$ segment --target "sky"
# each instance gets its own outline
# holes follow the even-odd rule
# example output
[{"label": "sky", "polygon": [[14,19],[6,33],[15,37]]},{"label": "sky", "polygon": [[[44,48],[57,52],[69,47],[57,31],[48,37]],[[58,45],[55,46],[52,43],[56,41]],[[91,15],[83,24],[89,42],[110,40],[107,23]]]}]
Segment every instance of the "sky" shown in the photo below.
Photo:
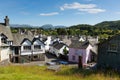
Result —
[{"label": "sky", "polygon": [[10,20],[10,24],[27,24],[35,26],[41,26],[45,24],[51,24],[55,26],[58,25],[70,26],[80,24],[89,24],[93,25],[99,23],[103,21],[111,21],[120,20],[120,0],[0,0],[0,22],[4,22],[4,18],[6,15],[9,16]]}]

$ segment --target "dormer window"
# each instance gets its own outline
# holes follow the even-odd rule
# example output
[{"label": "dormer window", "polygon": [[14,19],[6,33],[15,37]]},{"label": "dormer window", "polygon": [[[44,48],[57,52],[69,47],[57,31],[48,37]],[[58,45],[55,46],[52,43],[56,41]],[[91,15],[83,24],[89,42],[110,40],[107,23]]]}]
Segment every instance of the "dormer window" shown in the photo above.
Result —
[{"label": "dormer window", "polygon": [[41,49],[41,45],[34,45],[34,49]]},{"label": "dormer window", "polygon": [[8,46],[9,45],[13,45],[13,42],[11,41],[7,41]]},{"label": "dormer window", "polygon": [[2,38],[1,41],[3,43],[7,43],[7,42],[6,38]]},{"label": "dormer window", "polygon": [[1,38],[1,42],[6,44],[7,42],[7,38],[8,40],[7,36],[2,33],[0,34]]},{"label": "dormer window", "polygon": [[31,50],[31,46],[23,46],[24,48],[24,50]]}]

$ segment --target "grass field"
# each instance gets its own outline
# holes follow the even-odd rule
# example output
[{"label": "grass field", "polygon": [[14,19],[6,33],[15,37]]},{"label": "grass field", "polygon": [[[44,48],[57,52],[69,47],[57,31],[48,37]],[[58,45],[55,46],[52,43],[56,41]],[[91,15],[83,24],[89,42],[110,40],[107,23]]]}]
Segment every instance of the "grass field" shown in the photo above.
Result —
[{"label": "grass field", "polygon": [[6,66],[4,67],[0,67],[0,80],[120,80],[120,78],[119,74],[112,71],[107,72],[109,71],[102,73],[104,72],[99,71],[95,71],[85,70],[78,69],[66,66],[62,66],[61,70],[57,72],[52,71],[50,70],[46,70],[48,69],[44,66],[45,67],[35,66]]}]

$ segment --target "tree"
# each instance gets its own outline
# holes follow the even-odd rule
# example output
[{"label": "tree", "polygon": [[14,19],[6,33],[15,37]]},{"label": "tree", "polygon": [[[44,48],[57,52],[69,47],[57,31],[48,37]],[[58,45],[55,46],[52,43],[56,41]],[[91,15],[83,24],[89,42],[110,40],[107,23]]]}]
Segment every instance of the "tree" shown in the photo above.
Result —
[{"label": "tree", "polygon": [[68,49],[67,51],[66,46],[63,51],[65,56],[67,56],[68,52]]},{"label": "tree", "polygon": [[67,35],[67,33],[66,29],[60,28],[58,28],[57,31],[58,35]]}]

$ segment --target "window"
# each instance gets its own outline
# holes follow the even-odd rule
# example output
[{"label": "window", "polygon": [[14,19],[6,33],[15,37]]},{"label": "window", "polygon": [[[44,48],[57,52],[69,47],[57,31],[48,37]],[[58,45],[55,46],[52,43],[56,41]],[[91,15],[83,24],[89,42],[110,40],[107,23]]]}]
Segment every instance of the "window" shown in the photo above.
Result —
[{"label": "window", "polygon": [[24,50],[31,50],[31,46],[24,46]]},{"label": "window", "polygon": [[38,58],[37,54],[35,57],[34,55],[34,58]]},{"label": "window", "polygon": [[75,56],[73,54],[72,59],[73,60],[75,60]]},{"label": "window", "polygon": [[34,45],[34,49],[41,49],[41,46],[39,45]]},{"label": "window", "polygon": [[8,45],[12,45],[14,43],[12,41],[8,41],[7,43]]},{"label": "window", "polygon": [[3,43],[7,43],[7,40],[4,38],[2,38],[1,41]]},{"label": "window", "polygon": [[117,44],[110,44],[109,47],[109,51],[117,51]]}]

